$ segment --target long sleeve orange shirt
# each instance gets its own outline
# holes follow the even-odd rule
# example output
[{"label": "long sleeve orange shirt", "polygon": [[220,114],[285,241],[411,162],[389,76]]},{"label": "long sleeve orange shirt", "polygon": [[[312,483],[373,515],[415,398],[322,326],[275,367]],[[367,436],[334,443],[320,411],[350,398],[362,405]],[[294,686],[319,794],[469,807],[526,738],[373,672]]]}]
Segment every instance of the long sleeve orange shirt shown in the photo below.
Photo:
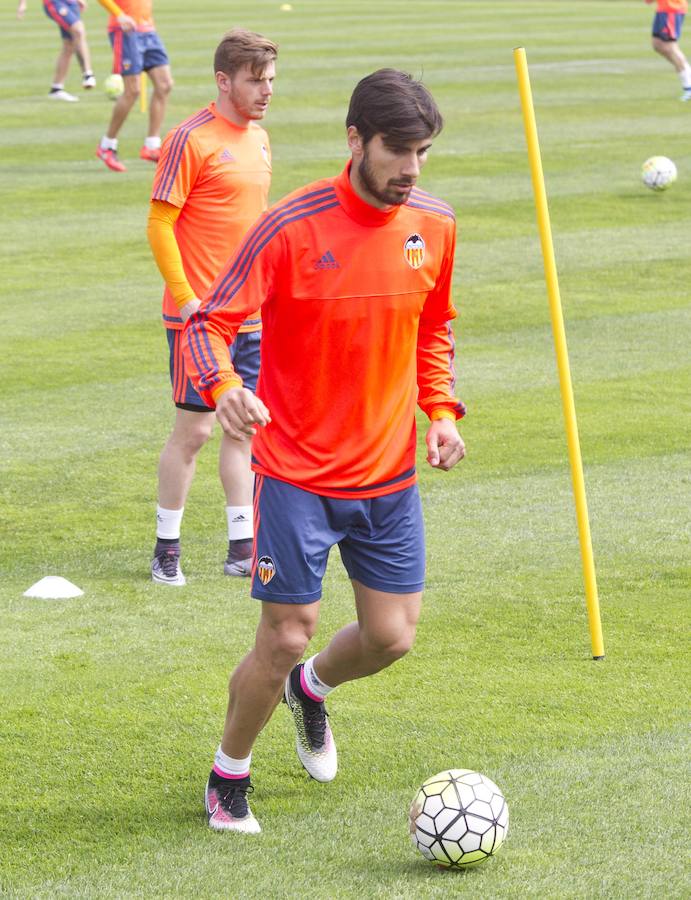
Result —
[{"label": "long sleeve orange shirt", "polygon": [[227,349],[249,311],[261,305],[263,324],[262,359],[257,394],[270,410],[272,421],[253,438],[253,470],[326,496],[373,497],[399,490],[415,482],[415,403],[431,416],[463,417],[464,406],[454,395],[454,343],[449,321],[457,315],[450,298],[455,242],[455,218],[450,206],[415,187],[405,205],[380,210],[360,200],[350,184],[350,164],[338,177],[319,181],[291,194],[259,219],[205,296],[200,311],[189,320],[182,338],[186,363],[197,390],[211,407],[220,394],[241,382],[229,362]]}]

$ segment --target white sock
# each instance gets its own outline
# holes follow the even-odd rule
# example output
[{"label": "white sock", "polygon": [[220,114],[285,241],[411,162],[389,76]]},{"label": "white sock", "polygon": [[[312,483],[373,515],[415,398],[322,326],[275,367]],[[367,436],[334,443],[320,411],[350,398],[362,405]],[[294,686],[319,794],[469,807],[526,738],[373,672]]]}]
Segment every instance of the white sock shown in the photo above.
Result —
[{"label": "white sock", "polygon": [[316,658],[316,654],[305,662],[302,672],[302,686],[308,695],[312,695],[314,700],[322,700],[334,689],[322,681],[316,673],[314,669],[314,661]]},{"label": "white sock", "polygon": [[249,506],[226,506],[226,511],[228,527],[228,536],[229,540],[236,540],[251,539],[253,536],[253,508],[250,504]]},{"label": "white sock", "polygon": [[158,136],[146,136],[144,144],[146,148],[152,150],[161,148],[161,138]]},{"label": "white sock", "polygon": [[237,778],[249,775],[252,753],[243,759],[232,758],[224,753],[219,745],[214,758],[214,769],[220,776],[228,776]]},{"label": "white sock", "polygon": [[101,140],[100,145],[101,149],[106,149],[117,150],[118,144],[118,138],[108,138],[107,136],[103,136]]},{"label": "white sock", "polygon": [[167,509],[157,506],[156,514],[157,528],[157,537],[170,540],[179,539],[184,509],[174,510]]},{"label": "white sock", "polygon": [[684,89],[691,89],[691,67],[687,64],[685,68],[680,72],[678,73]]}]

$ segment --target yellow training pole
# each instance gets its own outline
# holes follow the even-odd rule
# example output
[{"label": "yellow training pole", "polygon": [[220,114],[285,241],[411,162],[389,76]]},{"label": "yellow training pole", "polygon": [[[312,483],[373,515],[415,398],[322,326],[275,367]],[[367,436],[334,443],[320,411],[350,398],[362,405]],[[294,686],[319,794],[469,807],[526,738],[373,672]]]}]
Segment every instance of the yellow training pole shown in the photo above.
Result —
[{"label": "yellow training pole", "polygon": [[143,70],[140,75],[140,109],[142,113],[146,113],[148,104],[147,91],[147,78],[146,74]]},{"label": "yellow training pole", "polygon": [[563,318],[539,145],[525,50],[519,47],[514,50],[514,59],[517,73],[539,229],[556,354],[563,410],[564,414],[584,576],[586,600],[593,659],[604,659],[604,649],[598,597],[576,416]]}]

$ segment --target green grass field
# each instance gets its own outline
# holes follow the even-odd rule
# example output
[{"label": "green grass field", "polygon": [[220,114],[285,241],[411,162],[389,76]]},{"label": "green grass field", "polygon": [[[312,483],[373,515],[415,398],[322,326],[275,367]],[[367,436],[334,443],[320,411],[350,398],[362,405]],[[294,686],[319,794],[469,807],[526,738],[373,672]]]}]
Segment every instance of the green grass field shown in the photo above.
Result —
[{"label": "green grass field", "polygon": [[[255,747],[253,808],[264,829],[258,838],[213,834],[205,827],[202,794],[223,718],[228,673],[252,643],[258,612],[245,584],[222,578],[226,520],[216,470],[217,440],[203,452],[182,527],[187,588],[171,591],[149,582],[158,456],[172,422],[158,277],[144,234],[153,168],[136,157],[146,127],[134,111],[120,138],[127,175],[111,174],[93,156],[111,108],[99,88],[72,106],[46,100],[58,35],[36,1],[21,24],[5,9],[0,67],[2,346],[0,666],[0,895],[10,897],[420,898],[689,897],[688,567],[689,289],[691,282],[691,104],[682,105],[674,70],[649,49],[650,8],[639,2],[392,2],[294,0],[292,13],[279,13],[279,2],[159,1],[155,12],[177,78],[166,124],[170,127],[214,97],[210,58],[221,33],[235,23],[266,32],[282,44],[275,98],[267,122],[274,152],[273,199],[314,178],[338,172],[346,157],[343,120],[351,89],[361,76],[385,64],[423,75],[447,117],[420,184],[456,206],[460,233],[456,279],[459,390],[470,410],[462,429],[469,457],[449,476],[420,467],[428,534],[429,581],[416,649],[379,677],[339,688],[329,707],[341,757],[340,777],[328,787],[308,781],[296,760],[289,716],[280,708]],[[584,461],[607,659],[592,662],[559,391],[512,52],[518,44],[527,49],[552,220]],[[512,811],[509,839],[496,859],[465,873],[441,872],[427,864],[408,841],[406,811],[421,781],[445,767],[478,768],[502,786]],[[335,554],[327,575],[317,649],[353,615],[350,587]],[[675,159],[680,180],[668,193],[654,194],[639,183],[640,163],[654,153]],[[45,574],[63,575],[84,589],[83,598],[55,602],[27,599],[23,591]],[[85,16],[99,78],[110,68],[104,11],[93,1]],[[80,93],[75,69],[66,87]]]}]

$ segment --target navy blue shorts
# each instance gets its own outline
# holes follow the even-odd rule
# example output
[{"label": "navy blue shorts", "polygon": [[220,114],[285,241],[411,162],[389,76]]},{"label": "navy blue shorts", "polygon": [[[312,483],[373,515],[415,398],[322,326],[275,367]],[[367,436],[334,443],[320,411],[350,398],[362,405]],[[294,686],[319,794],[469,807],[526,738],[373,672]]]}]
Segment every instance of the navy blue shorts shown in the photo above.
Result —
[{"label": "navy blue shorts", "polygon": [[58,25],[62,38],[66,40],[71,40],[72,38],[70,27],[81,19],[81,8],[75,0],[46,0],[43,4],[45,14]]},{"label": "navy blue shorts", "polygon": [[169,64],[167,52],[161,40],[155,31],[145,32],[123,32],[120,28],[108,33],[113,50],[113,73],[120,74],[124,76],[135,75],[151,69]]},{"label": "navy blue shorts", "polygon": [[[195,389],[188,375],[181,346],[182,330],[166,329],[169,348],[169,366],[174,402],[177,407],[201,412],[212,411]],[[255,331],[238,333],[230,348],[230,358],[237,373],[243,380],[243,386],[255,392],[260,364],[261,329]]]},{"label": "navy blue shorts", "polygon": [[681,34],[682,27],[684,20],[684,13],[660,12],[655,14],[653,24],[652,35],[666,42],[673,42],[678,40]]},{"label": "navy blue shorts", "polygon": [[414,593],[423,590],[425,574],[425,543],[421,505],[417,485],[383,496],[367,499],[328,498],[263,475],[256,475],[254,504],[255,546],[251,593],[254,598],[281,603],[310,603],[321,599],[323,577],[331,547],[338,544],[342,561],[350,578],[370,588],[389,593]]}]

